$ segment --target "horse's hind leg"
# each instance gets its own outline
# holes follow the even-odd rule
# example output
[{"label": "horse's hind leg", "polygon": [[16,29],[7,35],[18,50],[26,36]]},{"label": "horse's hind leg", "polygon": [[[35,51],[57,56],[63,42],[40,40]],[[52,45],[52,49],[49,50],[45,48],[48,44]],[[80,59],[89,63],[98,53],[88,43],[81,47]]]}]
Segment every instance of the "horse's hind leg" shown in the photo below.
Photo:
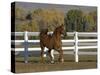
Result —
[{"label": "horse's hind leg", "polygon": [[49,49],[51,50],[48,51],[51,63],[54,63],[54,55],[53,54],[54,50]]},{"label": "horse's hind leg", "polygon": [[41,62],[44,63],[44,48],[45,47],[41,46]]}]

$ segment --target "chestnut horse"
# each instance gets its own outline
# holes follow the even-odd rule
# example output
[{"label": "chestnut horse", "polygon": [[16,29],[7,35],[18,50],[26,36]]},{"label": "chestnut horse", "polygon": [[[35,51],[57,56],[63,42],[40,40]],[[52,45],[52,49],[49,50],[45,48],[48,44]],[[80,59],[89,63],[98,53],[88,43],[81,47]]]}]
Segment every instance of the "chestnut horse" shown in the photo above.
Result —
[{"label": "chestnut horse", "polygon": [[62,26],[57,27],[54,31],[52,35],[48,34],[46,33],[48,33],[48,29],[45,29],[40,32],[40,40],[41,54],[42,62],[44,62],[43,53],[44,55],[44,49],[45,47],[48,48],[48,53],[51,60],[51,63],[54,63],[54,58],[51,53],[52,49],[56,50],[59,54],[59,60],[60,62],[64,62],[63,55],[62,45],[61,38],[61,34],[65,34],[63,35],[67,34],[65,32],[64,25],[60,25]]}]

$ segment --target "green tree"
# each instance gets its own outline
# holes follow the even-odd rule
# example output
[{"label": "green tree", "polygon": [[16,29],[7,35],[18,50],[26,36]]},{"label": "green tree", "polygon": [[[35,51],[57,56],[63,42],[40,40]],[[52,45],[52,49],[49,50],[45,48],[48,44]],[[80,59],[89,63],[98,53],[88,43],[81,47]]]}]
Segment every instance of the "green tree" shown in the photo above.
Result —
[{"label": "green tree", "polygon": [[70,10],[66,13],[65,20],[66,30],[69,31],[79,31],[79,32],[84,30],[85,25],[84,27],[85,22],[85,18],[83,16],[83,12],[81,10],[73,9],[74,10]]},{"label": "green tree", "polygon": [[86,17],[88,24],[88,30],[86,30],[91,32],[92,31],[97,31],[97,12],[95,11],[88,13]]}]

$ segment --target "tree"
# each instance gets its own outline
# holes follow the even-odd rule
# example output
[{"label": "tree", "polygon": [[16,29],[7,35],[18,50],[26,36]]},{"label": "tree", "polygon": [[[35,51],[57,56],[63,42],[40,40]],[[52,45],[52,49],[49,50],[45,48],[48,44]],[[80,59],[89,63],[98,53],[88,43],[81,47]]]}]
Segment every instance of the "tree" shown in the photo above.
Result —
[{"label": "tree", "polygon": [[62,24],[64,24],[64,13],[55,9],[39,9],[41,8],[30,10],[32,11],[27,12],[27,14],[23,12],[25,11],[21,8],[16,8],[16,29],[17,31],[21,30],[22,31],[27,31],[25,30],[30,31],[38,31],[42,29],[43,28],[47,28],[50,30],[48,31],[53,31],[56,27]]},{"label": "tree", "polygon": [[51,32],[51,30],[55,30],[53,29],[59,25],[63,24],[64,22],[64,13],[61,12],[54,9],[48,9],[50,10],[46,9],[37,9],[33,11],[32,16],[34,20],[35,18],[35,20],[40,28],[39,27],[40,31],[42,28],[48,28]]},{"label": "tree", "polygon": [[66,14],[65,19],[65,23],[67,31],[79,31],[79,32],[84,30],[85,25],[84,27],[84,25],[86,21],[85,20],[84,15],[83,17],[83,12],[81,10],[73,9],[74,10],[69,10]]},{"label": "tree", "polygon": [[88,30],[86,31],[93,31],[91,32],[96,31],[97,31],[97,12],[95,11],[88,13],[86,17],[88,24]]},{"label": "tree", "polygon": [[24,20],[25,18],[26,13],[24,9],[22,8],[15,8],[15,19],[18,20]]}]

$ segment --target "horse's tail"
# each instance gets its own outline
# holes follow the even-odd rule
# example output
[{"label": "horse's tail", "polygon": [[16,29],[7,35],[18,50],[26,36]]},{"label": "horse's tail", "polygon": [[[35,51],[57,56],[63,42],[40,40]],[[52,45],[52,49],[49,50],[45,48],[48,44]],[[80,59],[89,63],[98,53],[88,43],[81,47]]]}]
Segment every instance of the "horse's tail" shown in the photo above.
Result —
[{"label": "horse's tail", "polygon": [[48,33],[48,29],[42,29],[40,32],[40,37],[46,35]]}]

